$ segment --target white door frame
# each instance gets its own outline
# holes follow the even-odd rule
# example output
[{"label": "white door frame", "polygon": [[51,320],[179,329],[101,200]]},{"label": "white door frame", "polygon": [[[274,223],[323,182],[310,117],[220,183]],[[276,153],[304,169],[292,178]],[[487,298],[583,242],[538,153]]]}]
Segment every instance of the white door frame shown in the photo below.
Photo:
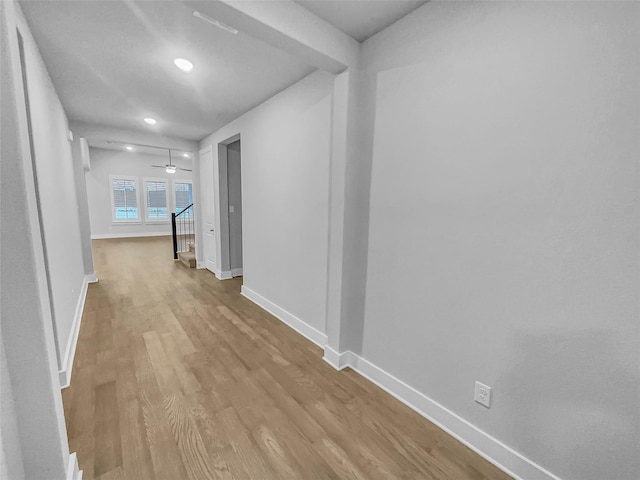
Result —
[{"label": "white door frame", "polygon": [[[212,146],[208,146],[199,151],[199,169],[202,173],[202,159],[205,154],[211,154],[211,171],[213,178],[207,179],[204,175],[200,175],[199,183],[200,189],[200,205],[202,228],[202,255],[204,267],[217,275],[217,251],[215,231],[216,203],[215,199],[216,175],[215,160]],[[211,206],[213,218],[208,218],[207,215],[209,208],[206,204],[209,197],[214,204]],[[210,198],[206,193],[208,188],[213,188]],[[213,253],[213,259],[208,254]],[[213,249],[209,252],[209,248]]]},{"label": "white door frame", "polygon": [[217,252],[216,250],[216,257],[220,272],[217,278],[224,279],[232,278],[233,274],[230,268],[229,229],[229,216],[227,170],[227,146],[241,139],[240,132],[216,144],[217,146],[217,162],[214,157],[214,176],[217,189],[215,201]]}]

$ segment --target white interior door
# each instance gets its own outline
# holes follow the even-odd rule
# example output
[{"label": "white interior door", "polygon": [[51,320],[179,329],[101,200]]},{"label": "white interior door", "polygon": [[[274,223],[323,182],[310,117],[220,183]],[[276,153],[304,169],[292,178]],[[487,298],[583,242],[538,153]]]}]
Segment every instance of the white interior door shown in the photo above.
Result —
[{"label": "white interior door", "polygon": [[207,147],[199,152],[200,166],[200,181],[202,202],[203,240],[203,251],[205,266],[210,271],[215,273],[216,267],[216,248],[215,225],[214,186],[214,171],[212,147]]}]

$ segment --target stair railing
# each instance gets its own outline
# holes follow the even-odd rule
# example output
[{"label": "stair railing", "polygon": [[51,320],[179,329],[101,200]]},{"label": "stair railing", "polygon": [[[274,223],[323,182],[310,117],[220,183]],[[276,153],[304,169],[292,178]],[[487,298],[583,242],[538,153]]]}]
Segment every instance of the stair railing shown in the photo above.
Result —
[{"label": "stair railing", "polygon": [[188,251],[189,249],[189,243],[195,242],[194,216],[193,213],[193,202],[178,213],[172,212],[172,226],[173,248],[173,256],[174,260],[178,260],[178,253]]}]

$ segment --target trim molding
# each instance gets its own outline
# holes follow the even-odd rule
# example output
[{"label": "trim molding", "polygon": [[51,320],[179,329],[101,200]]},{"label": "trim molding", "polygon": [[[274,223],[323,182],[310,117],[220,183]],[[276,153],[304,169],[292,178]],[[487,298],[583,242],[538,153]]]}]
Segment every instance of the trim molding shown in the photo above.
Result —
[{"label": "trim molding", "polygon": [[73,362],[77,345],[78,337],[89,283],[93,283],[97,282],[97,277],[93,274],[88,274],[84,276],[81,291],[78,300],[70,334],[63,359],[63,363],[59,372],[59,376],[60,384],[62,389],[66,388],[70,385]]},{"label": "trim molding", "polygon": [[280,320],[317,345],[321,348],[325,348],[327,341],[327,335],[321,332],[292,314],[250,289],[244,285],[241,288],[241,294]]},{"label": "trim molding", "polygon": [[166,236],[170,237],[172,233],[160,232],[141,232],[139,233],[119,233],[97,234],[92,234],[91,239],[100,239],[123,238],[151,237],[162,236]]},{"label": "trim molding", "polygon": [[232,275],[231,271],[227,271],[215,270],[215,276],[220,280],[232,279]]},{"label": "trim molding", "polygon": [[325,346],[323,360],[327,362],[337,370],[339,371],[345,368],[354,364],[353,356],[353,352],[348,350],[344,352],[340,353],[328,346]]},{"label": "trim molding", "polygon": [[338,370],[349,367],[430,421],[488,461],[518,480],[561,480],[560,478],[474,425],[391,374],[360,356],[348,350],[340,353],[327,346],[323,358],[328,363]]},{"label": "trim molding", "polygon": [[69,459],[67,468],[66,473],[66,480],[82,480],[83,475],[83,471],[79,469],[77,458],[77,454],[74,452],[69,455]]},{"label": "trim molding", "polygon": [[219,270],[215,270],[215,276],[220,280],[224,280],[243,275],[243,270],[244,269],[240,268],[239,269],[235,269],[224,271]]}]

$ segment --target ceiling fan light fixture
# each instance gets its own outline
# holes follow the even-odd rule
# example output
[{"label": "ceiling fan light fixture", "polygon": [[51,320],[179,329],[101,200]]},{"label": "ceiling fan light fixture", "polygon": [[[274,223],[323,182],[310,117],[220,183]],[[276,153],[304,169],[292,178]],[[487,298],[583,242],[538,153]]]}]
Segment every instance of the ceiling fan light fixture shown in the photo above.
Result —
[{"label": "ceiling fan light fixture", "polygon": [[128,146],[125,147],[126,150],[130,152],[132,152],[134,150],[133,147],[128,145]]},{"label": "ceiling fan light fixture", "polygon": [[184,153],[183,156],[183,157],[188,158],[189,158],[189,154],[188,153]]},{"label": "ceiling fan light fixture", "polygon": [[165,169],[166,172],[172,174],[176,172],[176,167],[172,165],[167,165]]},{"label": "ceiling fan light fixture", "polygon": [[144,122],[145,122],[150,125],[155,125],[157,123],[156,119],[150,117],[146,117],[145,119],[144,117]]},{"label": "ceiling fan light fixture", "polygon": [[192,71],[194,66],[193,63],[186,59],[182,58],[177,58],[173,61],[176,66],[176,67],[183,71],[188,73],[188,72]]}]

